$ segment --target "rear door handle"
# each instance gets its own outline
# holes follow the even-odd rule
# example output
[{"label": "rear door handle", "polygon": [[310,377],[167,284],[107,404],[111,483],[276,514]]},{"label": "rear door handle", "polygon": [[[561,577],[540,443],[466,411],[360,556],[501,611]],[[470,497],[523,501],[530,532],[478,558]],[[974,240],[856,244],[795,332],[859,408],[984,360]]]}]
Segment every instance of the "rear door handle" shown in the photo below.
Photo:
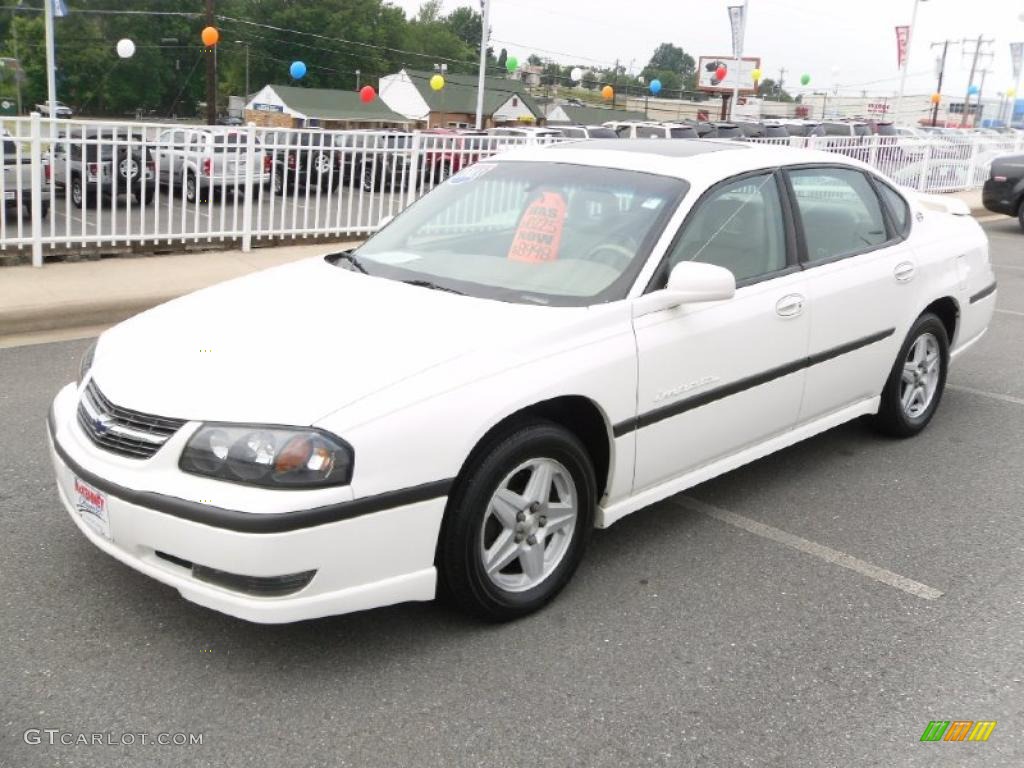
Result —
[{"label": "rear door handle", "polygon": [[804,297],[799,294],[789,294],[779,299],[776,305],[776,313],[781,317],[785,318],[798,316],[802,313],[804,305]]},{"label": "rear door handle", "polygon": [[906,261],[898,264],[894,269],[894,277],[899,282],[908,282],[913,278],[916,271],[915,265],[912,262]]}]

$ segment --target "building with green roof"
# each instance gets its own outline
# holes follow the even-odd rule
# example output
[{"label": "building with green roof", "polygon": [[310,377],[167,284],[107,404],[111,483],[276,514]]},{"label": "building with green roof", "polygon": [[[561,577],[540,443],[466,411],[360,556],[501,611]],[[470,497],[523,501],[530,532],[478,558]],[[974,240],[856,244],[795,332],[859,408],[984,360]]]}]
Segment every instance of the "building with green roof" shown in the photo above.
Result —
[{"label": "building with green roof", "polygon": [[245,121],[265,126],[287,128],[300,127],[351,128],[410,128],[414,122],[395,112],[378,98],[368,103],[363,103],[358,92],[340,90],[278,85],[266,85],[250,98],[245,107]]},{"label": "building with green roof", "polygon": [[[431,88],[430,81],[436,72],[403,69],[397,73],[383,77],[379,81],[379,97],[390,109],[410,120],[424,123],[427,128],[439,127],[462,128],[475,126],[478,81],[476,75],[444,73],[445,86],[437,92]],[[482,113],[485,127],[515,124],[536,124],[543,120],[543,111],[529,94],[521,81],[499,77],[486,77]]]}]

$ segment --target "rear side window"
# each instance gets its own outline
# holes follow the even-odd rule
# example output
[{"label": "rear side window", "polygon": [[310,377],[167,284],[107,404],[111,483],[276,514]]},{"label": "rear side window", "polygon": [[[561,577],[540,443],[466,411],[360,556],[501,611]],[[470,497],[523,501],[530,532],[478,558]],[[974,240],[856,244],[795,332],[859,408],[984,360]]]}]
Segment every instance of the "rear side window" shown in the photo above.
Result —
[{"label": "rear side window", "polygon": [[897,192],[885,183],[879,182],[877,185],[881,195],[891,216],[897,232],[905,236],[909,227],[910,215],[909,207],[905,199]]},{"label": "rear side window", "polygon": [[590,138],[618,138],[618,134],[613,130],[609,128],[588,128]]},{"label": "rear side window", "polygon": [[847,136],[851,135],[849,126],[845,124],[840,124],[826,123],[824,126],[825,135],[834,136]]},{"label": "rear side window", "polygon": [[853,126],[853,131],[854,135],[859,136],[870,136],[871,132],[869,126],[861,124]]},{"label": "rear side window", "polygon": [[689,139],[698,138],[697,131],[691,127],[674,127],[670,129],[670,138],[685,138]]},{"label": "rear side window", "polygon": [[789,172],[805,237],[808,262],[814,263],[854,254],[884,244],[888,238],[880,201],[865,175],[857,170],[825,167],[810,169],[797,169]]}]

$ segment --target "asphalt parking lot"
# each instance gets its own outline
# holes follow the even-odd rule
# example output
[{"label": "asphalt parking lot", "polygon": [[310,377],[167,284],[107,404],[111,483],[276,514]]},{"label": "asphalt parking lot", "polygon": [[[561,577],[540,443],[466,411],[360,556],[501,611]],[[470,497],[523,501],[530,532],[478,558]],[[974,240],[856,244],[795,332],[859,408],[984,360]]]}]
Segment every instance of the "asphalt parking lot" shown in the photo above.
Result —
[{"label": "asphalt parking lot", "polygon": [[[0,350],[0,645],[0,766],[491,766],[1018,766],[1024,764],[1024,268],[1024,235],[1009,218],[987,225],[999,282],[998,309],[987,337],[954,366],[939,413],[923,435],[905,442],[879,438],[859,423],[848,424],[703,485],[595,533],[586,560],[567,590],[543,612],[510,625],[481,625],[437,604],[414,604],[285,626],[254,626],[187,603],[173,591],[117,563],[85,541],[59,505],[51,477],[43,420],[51,396],[75,374],[85,340]],[[24,743],[26,729],[56,729],[74,734],[202,733],[202,745],[47,745]],[[931,720],[994,720],[998,723],[987,742],[919,742]]]}]

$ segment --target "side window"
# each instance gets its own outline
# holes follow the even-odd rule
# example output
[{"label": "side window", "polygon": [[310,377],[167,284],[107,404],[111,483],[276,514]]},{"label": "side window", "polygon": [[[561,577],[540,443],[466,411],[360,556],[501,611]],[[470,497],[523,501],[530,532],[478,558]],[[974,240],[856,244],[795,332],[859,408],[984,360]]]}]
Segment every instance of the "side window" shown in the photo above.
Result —
[{"label": "side window", "polygon": [[664,138],[664,129],[654,126],[636,126],[636,138]]},{"label": "side window", "polygon": [[886,205],[889,211],[898,233],[905,235],[907,231],[910,218],[910,214],[909,207],[905,199],[889,185],[883,182],[877,182],[877,186]]},{"label": "side window", "polygon": [[616,131],[620,138],[630,138],[630,131],[632,126],[626,125],[624,126],[619,126]]},{"label": "side window", "polygon": [[786,268],[786,237],[777,181],[772,173],[744,178],[718,187],[699,203],[699,207],[687,222],[669,257],[667,274],[677,263],[688,260],[719,265],[732,271],[737,281],[749,280]]},{"label": "side window", "polygon": [[880,202],[866,177],[860,171],[840,168],[795,169],[789,172],[806,241],[808,262],[816,262],[856,253],[884,244],[888,238]]},{"label": "side window", "polygon": [[851,136],[850,131],[848,126],[844,124],[824,124],[825,135],[834,136]]}]

